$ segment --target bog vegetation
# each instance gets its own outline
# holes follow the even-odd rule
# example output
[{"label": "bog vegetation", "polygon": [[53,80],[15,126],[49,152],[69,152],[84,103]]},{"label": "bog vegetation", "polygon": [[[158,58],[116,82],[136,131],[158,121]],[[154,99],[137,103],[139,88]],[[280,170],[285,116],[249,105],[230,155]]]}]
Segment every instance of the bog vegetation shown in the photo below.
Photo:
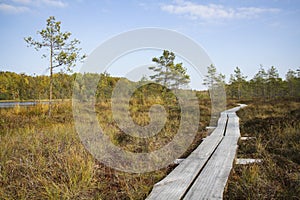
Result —
[{"label": "bog vegetation", "polygon": [[[148,69],[155,73],[136,82],[118,77],[114,77],[105,72],[101,74],[89,73],[82,74],[78,73],[71,74],[70,69],[86,56],[81,54],[77,39],[70,40],[71,32],[61,32],[61,22],[55,20],[55,17],[48,17],[46,28],[37,32],[41,40],[36,40],[31,37],[25,38],[26,43],[38,50],[44,47],[50,51],[43,56],[49,58],[49,76],[20,74],[0,71],[0,101],[36,101],[58,99],[65,100],[51,104],[39,104],[27,107],[0,108],[0,199],[144,199],[150,192],[154,184],[165,176],[174,168],[175,164],[153,172],[139,174],[120,172],[106,166],[95,159],[83,146],[75,130],[71,101],[74,90],[82,102],[86,103],[91,96],[95,97],[95,110],[99,124],[114,144],[128,151],[137,153],[153,151],[162,147],[171,141],[178,129],[181,119],[179,101],[172,91],[193,92],[186,89],[190,81],[190,77],[182,63],[175,63],[175,54],[165,49],[161,56],[151,60],[156,64]],[[264,163],[244,166],[235,166],[225,194],[226,199],[299,199],[300,155],[299,115],[300,111],[300,68],[296,71],[289,70],[284,79],[280,78],[276,68],[272,66],[268,69],[261,67],[253,78],[247,78],[237,66],[230,78],[229,83],[225,84],[225,76],[217,71],[216,66],[210,65],[203,83],[210,89],[210,94],[206,91],[195,91],[199,104],[201,115],[197,132],[192,144],[180,157],[184,158],[201,143],[201,139],[207,135],[206,126],[212,123],[211,116],[219,114],[212,109],[210,95],[225,96],[218,91],[219,86],[225,85],[228,107],[236,106],[237,102],[246,102],[249,106],[238,113],[241,118],[241,135],[254,136],[255,140],[244,142],[240,141],[239,157],[262,158]],[[149,139],[139,139],[128,135],[119,128],[112,116],[111,99],[113,90],[120,79],[127,88],[134,88],[140,85],[130,98],[129,105],[130,116],[137,125],[144,126],[150,122],[149,111],[153,104],[161,104],[165,109],[168,117],[165,126],[156,136]],[[53,70],[64,67],[68,73],[63,70],[57,73]],[[91,86],[96,83],[97,87],[94,91]],[[148,80],[155,81],[149,84]]]},{"label": "bog vegetation", "polygon": [[255,158],[262,159],[263,162],[249,165],[235,165],[230,177],[227,189],[225,193],[225,199],[299,199],[300,195],[300,122],[300,102],[289,100],[272,100],[270,101],[256,101],[244,109],[237,112],[241,119],[241,132],[242,136],[253,137],[253,139],[239,142],[239,148],[237,157],[242,158]]},{"label": "bog vegetation", "polygon": [[[74,124],[71,106],[71,102],[67,101],[62,103],[53,104],[52,117],[48,117],[48,105],[42,104],[31,107],[17,107],[6,109],[1,109],[0,130],[0,145],[1,149],[0,154],[0,195],[1,199],[144,199],[150,191],[153,185],[168,173],[168,172],[174,165],[154,172],[142,174],[133,174],[120,172],[105,166],[93,158],[83,146],[74,128]],[[99,101],[96,106],[100,124],[105,131],[112,139],[113,143],[132,152],[146,152],[150,149],[157,148],[164,145],[174,133],[174,129],[178,126],[178,111],[173,107],[169,107],[168,114],[174,119],[169,121],[164,130],[163,135],[159,135],[155,140],[148,141],[138,140],[125,134],[117,128],[112,120],[111,106],[109,98],[107,101]],[[199,105],[203,116],[199,122],[199,129],[193,143],[190,148],[183,157],[187,155],[191,150],[197,146],[206,133],[205,128],[208,124],[210,117],[210,101],[206,93],[199,92],[198,97],[202,99]],[[131,98],[131,110],[135,110],[132,114],[137,123],[142,124],[149,121],[149,117],[145,113],[145,107],[134,103],[140,101],[138,94]],[[145,106],[155,103],[146,101]]]},{"label": "bog vegetation", "polygon": [[[70,100],[54,104],[52,117],[48,117],[48,105],[42,104],[32,107],[17,107],[6,109],[0,109],[0,199],[144,199],[151,190],[154,184],[165,176],[175,165],[154,172],[142,174],[133,174],[116,171],[100,163],[91,156],[81,143],[75,131]],[[247,81],[237,67],[226,87],[228,98],[228,106],[234,106],[236,102],[246,102],[249,106],[237,114],[241,117],[241,135],[254,136],[256,140],[245,143],[241,142],[238,157],[247,157],[260,158],[264,160],[263,164],[257,164],[245,166],[235,166],[225,196],[229,199],[246,198],[250,199],[265,198],[299,198],[299,146],[300,142],[299,133],[299,72],[289,71],[285,81],[277,76],[270,75],[261,68],[253,79]],[[128,136],[117,128],[112,119],[111,106],[111,92],[120,78],[113,77],[106,73],[100,74],[71,74],[58,73],[54,75],[54,86],[53,90],[54,98],[71,99],[75,76],[78,75],[80,80],[99,78],[96,95],[97,99],[96,110],[101,125],[107,132],[115,144],[133,152],[146,152],[160,147],[170,140],[178,126],[179,112],[176,101],[171,92],[156,84],[151,84],[141,88],[135,92],[130,101],[130,107],[131,115],[136,123],[143,125],[149,122],[148,112],[149,106],[155,103],[167,104],[168,122],[163,134],[153,140],[146,141],[138,140]],[[37,100],[47,98],[49,76],[31,76],[9,72],[0,72],[1,99],[6,100]],[[211,113],[208,92],[197,92],[201,114],[199,129],[192,145],[181,157],[187,156],[201,141],[207,134],[205,128],[209,123]],[[207,84],[212,81],[222,81],[222,75],[217,72],[213,65],[209,67],[211,72],[207,77]],[[124,78],[129,87],[135,83]],[[149,92],[152,98],[146,98],[143,94]],[[274,68],[269,68],[269,73],[273,74]],[[76,82],[75,87],[80,87],[80,81]],[[165,90],[164,95],[160,92]]]},{"label": "bog vegetation", "polygon": [[[254,98],[269,100],[267,99],[290,98],[300,98],[300,69],[295,71],[291,70],[288,71],[284,79],[280,77],[276,68],[272,66],[272,67],[266,70],[262,66],[252,79],[248,80],[245,77],[237,66],[230,78],[229,83],[226,84],[226,91],[228,98],[235,99],[256,99]],[[49,76],[41,75],[31,76],[23,73],[19,74],[12,72],[2,72],[0,74],[0,100],[35,100],[48,99],[49,93],[49,86],[50,80]],[[109,98],[116,83],[120,78],[110,76],[108,73],[96,74],[85,74],[83,75],[78,73],[68,74],[62,72],[53,74],[53,99],[71,99],[76,76],[79,77],[82,76],[87,80],[100,80],[97,87],[96,96],[101,97]],[[215,67],[213,65],[208,67],[208,74],[204,82],[205,85],[209,87],[219,82],[225,83],[225,76],[217,72]],[[80,82],[78,78],[76,83],[78,87],[86,84]],[[161,76],[158,83],[165,82]],[[188,83],[189,77],[183,81],[184,84]],[[172,83],[174,87],[178,85],[177,81]],[[186,76],[185,72],[184,72],[182,76]],[[155,76],[154,80],[158,78]],[[84,88],[87,90],[90,88]]]}]

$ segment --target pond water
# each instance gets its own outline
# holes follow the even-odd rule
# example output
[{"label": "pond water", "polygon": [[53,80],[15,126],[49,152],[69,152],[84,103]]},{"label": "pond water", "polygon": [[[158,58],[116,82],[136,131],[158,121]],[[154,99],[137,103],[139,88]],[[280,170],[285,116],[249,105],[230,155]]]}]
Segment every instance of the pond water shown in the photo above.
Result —
[{"label": "pond water", "polygon": [[[0,108],[9,108],[17,106],[15,105],[24,106],[33,106],[39,104],[39,102],[35,102],[33,101],[31,102],[0,102]],[[42,102],[43,104],[45,103],[49,103],[47,102]]]}]

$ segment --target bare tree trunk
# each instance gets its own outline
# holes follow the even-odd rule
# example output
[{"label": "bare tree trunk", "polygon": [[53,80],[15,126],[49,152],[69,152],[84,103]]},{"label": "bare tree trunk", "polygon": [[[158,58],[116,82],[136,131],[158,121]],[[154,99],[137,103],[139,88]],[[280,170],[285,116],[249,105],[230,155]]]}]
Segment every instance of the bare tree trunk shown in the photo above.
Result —
[{"label": "bare tree trunk", "polygon": [[52,60],[53,54],[53,45],[51,40],[50,53],[50,81],[49,96],[49,109],[48,113],[49,117],[51,117],[52,107],[52,98],[53,82],[53,64]]},{"label": "bare tree trunk", "polygon": [[240,100],[241,95],[240,84],[238,84],[238,100]]},{"label": "bare tree trunk", "polygon": [[50,68],[50,81],[49,96],[49,108],[48,113],[49,117],[51,117],[52,107],[52,97],[53,83],[53,75],[52,77],[53,73],[52,68]]}]

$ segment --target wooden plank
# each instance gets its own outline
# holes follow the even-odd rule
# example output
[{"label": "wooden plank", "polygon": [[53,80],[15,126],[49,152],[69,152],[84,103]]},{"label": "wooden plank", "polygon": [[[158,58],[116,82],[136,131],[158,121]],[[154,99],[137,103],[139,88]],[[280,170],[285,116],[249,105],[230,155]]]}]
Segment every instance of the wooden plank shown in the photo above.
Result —
[{"label": "wooden plank", "polygon": [[227,120],[227,113],[222,113],[218,121],[218,125],[216,129],[207,137],[203,141],[198,147],[195,151],[175,168],[168,176],[156,184],[150,194],[147,198],[148,200],[155,199],[168,199],[172,200],[177,199],[181,199],[184,195],[205,165],[212,154],[220,143],[223,137]]},{"label": "wooden plank", "polygon": [[[241,106],[222,112],[218,121],[218,125],[214,131],[207,137],[203,141],[195,151],[183,161],[165,178],[155,185],[147,199],[218,199],[222,198],[224,189],[233,164],[237,148],[237,143],[240,136],[238,118],[235,113],[237,110],[246,105],[241,105]],[[227,116],[229,118],[227,124]],[[226,128],[226,135],[224,133]]]},{"label": "wooden plank", "polygon": [[249,140],[256,139],[256,137],[240,137],[240,140],[245,141]]},{"label": "wooden plank", "polygon": [[185,160],[186,159],[176,159],[174,162],[174,164],[179,164]]},{"label": "wooden plank", "polygon": [[240,159],[236,159],[236,164],[240,165],[244,165],[256,163],[260,163],[264,160],[260,159],[256,159],[248,158],[249,159],[243,158],[238,158]]},{"label": "wooden plank", "polygon": [[226,185],[228,177],[232,168],[237,148],[237,143],[240,136],[238,118],[235,113],[236,109],[230,109],[227,113],[229,117],[225,136],[207,164],[201,173],[191,187],[183,199],[193,200],[204,199],[222,199],[223,195],[224,189]]}]

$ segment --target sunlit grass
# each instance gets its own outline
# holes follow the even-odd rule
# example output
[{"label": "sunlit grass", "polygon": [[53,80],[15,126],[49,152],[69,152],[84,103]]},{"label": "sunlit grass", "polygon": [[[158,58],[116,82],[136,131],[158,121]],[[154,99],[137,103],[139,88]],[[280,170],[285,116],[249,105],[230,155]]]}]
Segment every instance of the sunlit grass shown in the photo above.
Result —
[{"label": "sunlit grass", "polygon": [[1,149],[0,153],[1,161],[1,197],[11,199],[34,199],[38,198],[45,199],[67,198],[75,197],[81,194],[89,193],[90,190],[96,186],[96,181],[94,178],[94,169],[93,171],[94,162],[93,158],[87,153],[77,138],[71,124],[59,125],[58,124],[41,129],[27,127],[16,132],[1,136]]},{"label": "sunlit grass", "polygon": [[[48,104],[41,104],[30,107],[20,107],[0,109],[0,199],[144,199],[150,192],[154,184],[164,177],[175,166],[173,165],[151,173],[135,174],[120,172],[105,166],[92,157],[82,144],[75,130],[72,111],[71,102],[53,104],[52,117],[48,117]],[[128,136],[116,127],[110,110],[111,106],[110,101],[98,102],[96,106],[99,116],[99,122],[115,144],[133,152],[147,152],[160,148],[172,139],[178,125],[178,113],[176,106],[168,105],[168,124],[160,135],[147,141],[134,139]],[[131,115],[137,124],[144,125],[149,122],[148,108],[154,103],[161,103],[159,98],[149,99],[142,104],[134,98],[131,103]],[[210,117],[210,103],[209,99],[200,100],[201,119],[199,122],[200,126],[192,145],[183,156],[188,155],[200,142],[205,135],[205,128],[208,124]]]},{"label": "sunlit grass", "polygon": [[263,102],[252,104],[237,113],[241,119],[241,132],[242,136],[247,136],[254,137],[257,139],[245,141],[240,141],[238,153],[238,157],[251,158],[258,158],[263,159],[262,163],[247,165],[235,165],[228,184],[227,190],[224,195],[226,199],[299,199],[300,193],[300,123],[299,119],[300,115],[300,102],[291,101]]}]

